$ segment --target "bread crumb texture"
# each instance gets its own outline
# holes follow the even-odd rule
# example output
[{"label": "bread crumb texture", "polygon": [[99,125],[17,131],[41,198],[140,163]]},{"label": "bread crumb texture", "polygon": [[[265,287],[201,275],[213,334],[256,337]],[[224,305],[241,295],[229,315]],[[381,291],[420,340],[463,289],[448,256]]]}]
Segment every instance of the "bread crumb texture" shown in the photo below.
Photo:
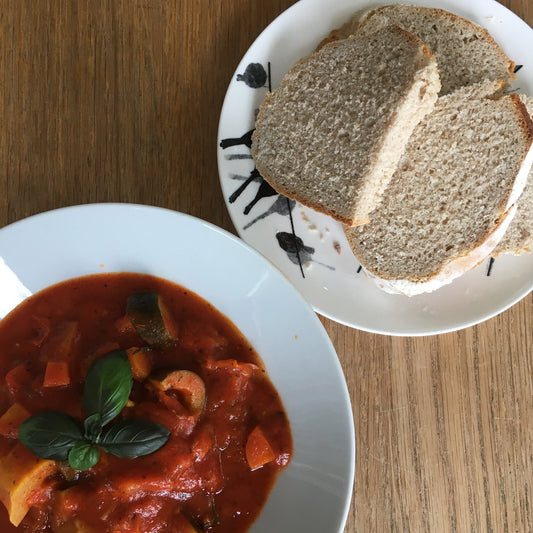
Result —
[{"label": "bread crumb texture", "polygon": [[268,93],[260,108],[252,143],[252,153],[258,170],[276,191],[350,225],[367,219],[391,177],[411,132],[420,119],[433,108],[440,85],[435,59],[422,42],[400,28],[386,28],[373,34],[353,37],[329,44],[298,62],[283,79],[279,88],[272,93]]},{"label": "bread crumb texture", "polygon": [[356,228],[347,228],[346,233],[355,255],[365,269],[375,276],[387,280],[407,280],[413,282],[424,282],[436,276],[451,262],[465,256],[486,241],[499,225],[509,207],[508,202],[516,192],[515,181],[531,145],[531,135],[524,127],[524,117],[518,111],[514,96],[483,96],[483,86],[474,86],[440,98],[434,109],[416,128],[397,169],[384,195],[369,224]]},{"label": "bread crumb texture", "polygon": [[351,21],[331,34],[330,40],[345,38],[351,34],[368,34],[390,25],[396,25],[412,33],[425,43],[436,56],[442,87],[440,95],[448,94],[461,87],[481,82],[485,80],[503,80],[507,86],[516,78],[514,71],[514,62],[508,58],[486,29],[462,17],[441,9],[404,5],[388,5],[369,11],[362,18],[358,12]]}]

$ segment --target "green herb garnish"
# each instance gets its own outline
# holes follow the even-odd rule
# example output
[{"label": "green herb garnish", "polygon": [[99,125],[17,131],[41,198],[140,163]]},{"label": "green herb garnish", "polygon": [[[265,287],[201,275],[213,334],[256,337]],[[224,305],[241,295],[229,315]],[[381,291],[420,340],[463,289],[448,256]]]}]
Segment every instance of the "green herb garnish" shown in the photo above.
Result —
[{"label": "green herb garnish", "polygon": [[101,448],[107,452],[119,457],[132,458],[147,455],[159,449],[167,442],[170,432],[162,425],[141,419],[129,419],[118,421],[104,431],[104,427],[122,411],[129,397],[133,382],[131,367],[126,353],[120,349],[109,353],[96,361],[90,368],[85,381],[83,396],[83,406],[88,415],[83,424],[69,415],[59,411],[45,411],[30,417],[19,426],[19,440],[32,452],[43,459],[68,460],[70,466],[76,470],[88,470],[98,462]]}]

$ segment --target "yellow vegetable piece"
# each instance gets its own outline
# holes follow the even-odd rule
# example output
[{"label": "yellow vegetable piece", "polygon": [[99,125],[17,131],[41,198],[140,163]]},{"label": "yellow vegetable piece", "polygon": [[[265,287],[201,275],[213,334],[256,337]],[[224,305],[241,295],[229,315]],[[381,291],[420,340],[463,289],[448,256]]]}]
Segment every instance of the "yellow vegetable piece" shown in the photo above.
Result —
[{"label": "yellow vegetable piece", "polygon": [[19,403],[13,403],[0,418],[0,435],[2,435],[11,438],[16,438],[18,435],[18,428],[22,422],[31,416],[30,412]]},{"label": "yellow vegetable piece", "polygon": [[31,452],[21,443],[17,443],[10,453],[0,459],[0,500],[5,506],[8,512],[11,523],[18,526],[31,507],[32,495],[35,491],[43,487],[44,481],[52,474],[58,470],[55,461],[40,459]]}]

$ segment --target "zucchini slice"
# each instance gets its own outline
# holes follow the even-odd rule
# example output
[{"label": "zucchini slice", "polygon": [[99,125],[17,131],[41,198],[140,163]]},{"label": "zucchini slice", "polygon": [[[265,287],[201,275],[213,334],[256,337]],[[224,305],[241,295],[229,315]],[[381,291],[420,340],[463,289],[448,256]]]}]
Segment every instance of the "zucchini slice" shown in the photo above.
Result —
[{"label": "zucchini slice", "polygon": [[175,324],[161,300],[160,295],[149,292],[143,293],[136,293],[130,296],[127,301],[126,313],[135,329],[142,339],[149,345],[159,349],[167,348],[175,344],[177,337],[177,328]]}]

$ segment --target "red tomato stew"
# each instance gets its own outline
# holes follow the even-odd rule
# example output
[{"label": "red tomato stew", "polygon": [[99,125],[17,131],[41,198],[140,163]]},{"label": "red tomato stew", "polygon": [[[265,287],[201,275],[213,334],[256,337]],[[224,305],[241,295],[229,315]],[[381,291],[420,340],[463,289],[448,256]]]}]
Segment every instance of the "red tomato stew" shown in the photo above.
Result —
[{"label": "red tomato stew", "polygon": [[[236,533],[246,531],[259,514],[280,471],[288,464],[292,453],[292,439],[287,415],[257,353],[232,323],[204,299],[174,283],[144,274],[117,273],[92,275],[63,282],[31,296],[0,322],[0,501],[0,532],[22,531],[66,533],[118,533],[195,532]],[[130,383],[122,402],[115,392],[126,383],[112,366],[127,361]],[[162,429],[157,449],[145,455],[135,452],[154,439],[149,424]],[[55,445],[58,459],[39,456],[32,452]],[[112,364],[98,376],[97,367],[105,361]],[[39,428],[35,420],[50,415]],[[34,447],[22,443],[23,437],[32,440]],[[58,428],[66,420],[71,429]]]}]

